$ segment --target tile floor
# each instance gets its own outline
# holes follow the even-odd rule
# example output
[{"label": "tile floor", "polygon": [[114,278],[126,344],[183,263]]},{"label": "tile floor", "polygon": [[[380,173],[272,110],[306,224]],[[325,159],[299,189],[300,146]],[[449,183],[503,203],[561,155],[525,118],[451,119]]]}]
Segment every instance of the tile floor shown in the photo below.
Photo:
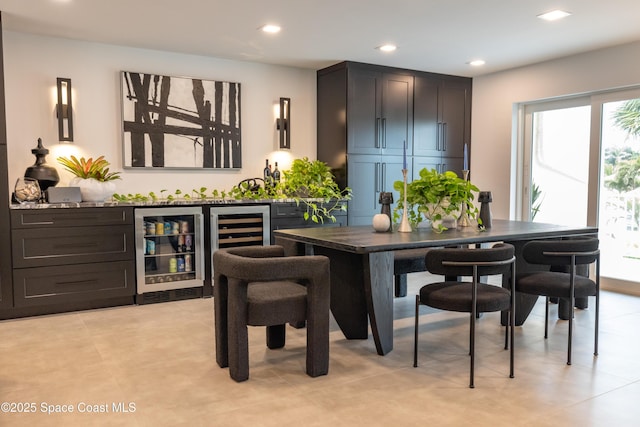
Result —
[{"label": "tile floor", "polygon": [[[428,277],[420,272],[409,276],[410,296],[395,300],[395,350],[384,357],[376,355],[373,340],[347,341],[332,321],[330,375],[312,379],[304,374],[305,331],[289,328],[287,346],[281,350],[268,350],[264,344],[264,328],[250,328],[250,381],[237,384],[215,364],[213,330],[213,299],[202,299],[78,312],[0,322],[0,402],[13,402],[11,409],[35,409],[33,413],[0,412],[1,426],[312,426],[465,426],[637,426],[640,415],[640,298],[603,291],[599,357],[593,357],[593,310],[576,310],[573,366],[565,365],[567,322],[555,320],[556,306],[551,307],[550,339],[543,340],[544,308],[540,299],[528,321],[516,331],[516,378],[508,379],[508,352],[502,349],[503,331],[499,326],[498,314],[485,314],[478,322],[476,389],[468,389],[468,315],[425,310],[421,318],[420,367],[412,368],[414,296],[417,288]],[[71,407],[72,413],[58,412]]]}]

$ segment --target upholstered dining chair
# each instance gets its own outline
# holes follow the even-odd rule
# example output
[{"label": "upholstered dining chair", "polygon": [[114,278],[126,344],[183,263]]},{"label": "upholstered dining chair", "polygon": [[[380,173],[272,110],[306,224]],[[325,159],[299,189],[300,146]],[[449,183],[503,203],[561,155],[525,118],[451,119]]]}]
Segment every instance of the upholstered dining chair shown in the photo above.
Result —
[{"label": "upholstered dining chair", "polygon": [[247,326],[266,326],[268,347],[272,349],[284,347],[286,324],[305,325],[307,329],[306,371],[309,376],[314,377],[327,374],[329,362],[329,314],[330,296],[329,259],[323,256],[284,256],[284,249],[280,246],[248,246],[218,250],[213,254],[216,357],[218,365],[223,368],[228,366],[231,378],[239,382],[249,379],[248,334]]},{"label": "upholstered dining chair", "polygon": [[[475,324],[479,313],[501,311],[509,311],[509,320],[505,332],[505,350],[510,347],[510,377],[514,378],[514,331],[515,319],[514,315],[515,299],[514,294],[510,289],[479,282],[481,276],[500,275],[510,274],[510,285],[512,286],[515,279],[515,249],[511,244],[499,243],[490,248],[447,248],[430,250],[425,256],[426,269],[433,274],[445,276],[445,281],[427,284],[420,289],[416,299],[414,353],[414,367],[418,367],[418,340],[419,310],[420,304],[443,310],[470,313],[470,333],[469,337],[470,355],[470,378],[469,387],[474,389],[475,351]],[[471,277],[471,281],[461,281],[463,277]],[[447,280],[451,277],[457,277],[459,280]]]},{"label": "upholstered dining chair", "polygon": [[[515,290],[519,292],[546,297],[544,338],[548,339],[549,297],[569,299],[569,307],[573,310],[576,298],[594,296],[596,301],[595,320],[594,356],[598,354],[599,305],[600,275],[600,264],[599,239],[590,237],[561,240],[542,240],[529,242],[524,245],[522,254],[524,259],[527,263],[549,266],[550,270],[519,274],[516,279]],[[567,364],[571,366],[573,322],[573,311],[568,320],[568,335]],[[577,267],[582,266],[587,266],[595,263],[595,280],[577,274]]]}]

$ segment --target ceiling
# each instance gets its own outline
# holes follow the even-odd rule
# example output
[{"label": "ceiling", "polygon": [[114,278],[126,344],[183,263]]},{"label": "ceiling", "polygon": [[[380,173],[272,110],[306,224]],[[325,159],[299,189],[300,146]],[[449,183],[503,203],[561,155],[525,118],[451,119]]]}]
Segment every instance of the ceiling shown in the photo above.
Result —
[{"label": "ceiling", "polygon": [[[640,0],[630,0],[319,0],[0,0],[4,30],[15,31],[119,45],[314,69],[318,69],[343,60],[348,60],[471,77],[610,46],[640,40]],[[554,22],[543,21],[535,16],[557,8],[572,12],[568,18]],[[265,23],[277,23],[283,30],[277,35],[265,34],[257,29]],[[385,54],[374,48],[390,41],[399,47],[395,52]],[[487,62],[483,67],[472,67],[467,63],[480,57]]]}]

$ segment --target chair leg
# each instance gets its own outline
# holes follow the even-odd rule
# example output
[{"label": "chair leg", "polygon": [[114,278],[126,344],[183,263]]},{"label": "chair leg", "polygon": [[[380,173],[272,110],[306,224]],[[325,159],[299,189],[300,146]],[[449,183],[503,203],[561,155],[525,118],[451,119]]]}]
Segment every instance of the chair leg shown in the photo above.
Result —
[{"label": "chair leg", "polygon": [[238,382],[246,381],[249,377],[248,339],[248,333],[247,326],[240,320],[232,317],[236,316],[231,315],[232,318],[229,327],[229,372],[232,379]]},{"label": "chair leg", "polygon": [[395,275],[394,276],[394,282],[395,288],[394,286],[395,297],[405,297],[407,294],[407,274],[397,274]]},{"label": "chair leg", "polygon": [[545,321],[544,338],[547,339],[548,337],[548,325],[549,311],[549,307],[550,301],[549,297],[546,297],[545,302]]},{"label": "chair leg", "polygon": [[308,317],[307,324],[307,335],[306,364],[306,373],[311,377],[316,377],[328,374],[329,364],[329,308],[327,305],[326,312],[323,309],[321,314],[319,309],[315,314]]},{"label": "chair leg", "polygon": [[[567,359],[567,365],[571,365],[572,345],[573,320],[574,317],[572,312],[568,319],[569,323],[568,328],[568,338]],[[571,303],[572,310],[573,312],[573,309],[574,299],[573,294],[570,299]]]},{"label": "chair leg", "polygon": [[594,348],[594,355],[597,356],[598,354],[598,346],[599,324],[599,289],[596,293],[596,304],[595,323],[595,327]]},{"label": "chair leg", "polygon": [[504,348],[506,351],[509,347],[509,341],[508,343],[509,337],[509,329],[511,313],[509,310],[508,318],[508,322],[506,326],[505,327],[505,344]]},{"label": "chair leg", "polygon": [[419,311],[420,299],[419,295],[416,295],[415,310],[415,315],[414,338],[414,361],[413,366],[416,367],[418,366],[417,362],[418,346],[418,335],[419,315]]},{"label": "chair leg", "polygon": [[284,347],[286,339],[286,325],[283,324],[281,325],[266,326],[266,337],[267,347],[270,349],[276,349]]},{"label": "chair leg", "polygon": [[470,317],[471,318],[470,327],[470,383],[469,387],[474,389],[474,373],[475,351],[475,314],[473,311]]},{"label": "chair leg", "polygon": [[510,344],[510,378],[514,378],[514,374],[515,344],[514,340],[515,338],[515,322],[514,307],[513,303],[511,309],[509,312],[509,322],[511,343]]}]

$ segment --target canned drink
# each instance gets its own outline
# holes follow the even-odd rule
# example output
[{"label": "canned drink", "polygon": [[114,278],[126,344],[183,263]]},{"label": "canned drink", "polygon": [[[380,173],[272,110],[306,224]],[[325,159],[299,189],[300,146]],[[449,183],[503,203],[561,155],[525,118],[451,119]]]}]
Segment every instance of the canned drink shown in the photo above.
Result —
[{"label": "canned drink", "polygon": [[180,272],[184,272],[185,270],[185,259],[181,257],[177,259],[177,271]]},{"label": "canned drink", "polygon": [[165,234],[169,234],[172,233],[172,225],[170,221],[165,221],[164,224],[164,230]]},{"label": "canned drink", "polygon": [[189,225],[188,221],[180,221],[180,233],[189,233]]},{"label": "canned drink", "polygon": [[154,222],[148,222],[146,225],[146,234],[149,235],[154,235],[156,230],[156,227]]},{"label": "canned drink", "polygon": [[184,258],[184,262],[185,266],[184,267],[184,271],[188,272],[192,271],[192,258],[190,254],[186,254]]},{"label": "canned drink", "polygon": [[192,250],[192,246],[193,236],[189,234],[185,236],[185,250],[186,252],[190,252]]},{"label": "canned drink", "polygon": [[171,224],[171,233],[176,235],[179,234],[180,230],[180,226],[178,222],[177,221],[173,221]]},{"label": "canned drink", "polygon": [[155,241],[151,239],[147,239],[146,243],[147,245],[147,254],[151,255],[155,255]]},{"label": "canned drink", "polygon": [[170,273],[174,273],[178,271],[178,263],[176,258],[170,258],[169,261],[169,271]]},{"label": "canned drink", "polygon": [[157,222],[155,227],[155,231],[156,235],[164,235],[164,222]]},{"label": "canned drink", "polygon": [[185,248],[185,236],[183,235],[179,235],[178,238],[178,244],[177,251],[180,252],[184,252]]}]

